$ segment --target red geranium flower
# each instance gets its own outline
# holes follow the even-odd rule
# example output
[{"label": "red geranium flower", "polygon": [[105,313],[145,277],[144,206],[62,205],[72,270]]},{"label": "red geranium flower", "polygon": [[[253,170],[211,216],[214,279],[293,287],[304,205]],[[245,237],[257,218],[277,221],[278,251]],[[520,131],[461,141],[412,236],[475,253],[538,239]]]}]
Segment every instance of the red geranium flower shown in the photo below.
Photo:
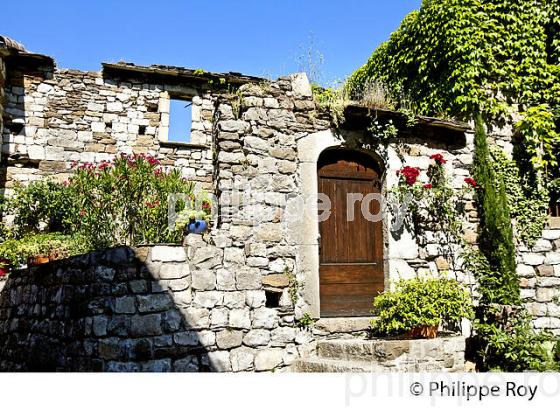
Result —
[{"label": "red geranium flower", "polygon": [[477,187],[477,183],[473,178],[469,177],[465,178],[464,181],[472,187],[475,188]]},{"label": "red geranium flower", "polygon": [[419,169],[408,166],[405,166],[405,167],[398,171],[397,170],[397,174],[403,176],[405,180],[406,184],[411,185],[415,184],[420,174],[420,173]]},{"label": "red geranium flower", "polygon": [[423,188],[428,189],[434,188],[432,187],[434,186],[430,183],[426,183],[428,184],[424,184],[423,187]]},{"label": "red geranium flower", "polygon": [[432,154],[430,158],[434,160],[438,165],[444,165],[446,162],[442,154],[438,153],[436,154]]}]

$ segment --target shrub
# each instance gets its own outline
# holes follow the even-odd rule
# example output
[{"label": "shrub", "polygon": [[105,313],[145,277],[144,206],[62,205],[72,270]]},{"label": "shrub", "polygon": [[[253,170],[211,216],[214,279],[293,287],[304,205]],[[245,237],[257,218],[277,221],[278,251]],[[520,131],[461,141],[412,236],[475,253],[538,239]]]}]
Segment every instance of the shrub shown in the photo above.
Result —
[{"label": "shrub", "polygon": [[394,284],[394,290],[383,293],[374,300],[372,313],[377,317],[372,320],[372,327],[375,333],[387,335],[395,335],[407,332],[418,326],[436,326],[442,323],[452,326],[464,318],[471,318],[473,314],[471,298],[469,292],[459,283],[455,279],[439,278],[416,278],[407,280],[401,279]]},{"label": "shrub", "polygon": [[20,184],[15,186],[13,195],[6,201],[6,212],[14,216],[13,228],[13,235],[17,237],[21,237],[29,233],[42,231],[53,232],[51,231],[70,232],[70,216],[72,212],[73,203],[70,191],[62,184],[52,180],[51,179],[32,181],[27,187]]},{"label": "shrub", "polygon": [[[68,185],[75,202],[74,212],[71,218],[74,231],[82,235],[92,248],[102,248],[117,245],[134,245],[150,243],[169,243],[179,241],[182,237],[182,230],[168,228],[168,198],[170,194],[180,194],[193,195],[194,184],[183,178],[178,170],[165,171],[160,168],[159,161],[148,155],[129,155],[121,154],[112,163],[104,162],[99,165],[85,164],[77,168]],[[185,205],[183,201],[179,201],[177,211],[182,210]]]},{"label": "shrub", "polygon": [[516,256],[511,218],[503,180],[497,175],[491,165],[491,159],[482,118],[479,113],[475,118],[476,129],[475,136],[474,169],[474,175],[480,187],[478,191],[478,202],[480,218],[480,233],[479,238],[480,248],[488,263],[488,269],[484,273],[490,276],[484,278],[487,283],[491,285],[492,293],[487,292],[485,296],[494,295],[498,297],[489,300],[482,298],[481,303],[499,303],[507,305],[520,304],[520,296],[518,280],[516,272]]},{"label": "shrub", "polygon": [[532,327],[530,316],[523,312],[519,312],[508,319],[507,326],[502,325],[493,320],[477,320],[474,326],[476,333],[475,342],[478,347],[477,355],[479,369],[483,371],[502,371],[507,372],[560,370],[559,358],[555,356],[560,348],[560,342],[552,334],[545,332],[536,332]]}]

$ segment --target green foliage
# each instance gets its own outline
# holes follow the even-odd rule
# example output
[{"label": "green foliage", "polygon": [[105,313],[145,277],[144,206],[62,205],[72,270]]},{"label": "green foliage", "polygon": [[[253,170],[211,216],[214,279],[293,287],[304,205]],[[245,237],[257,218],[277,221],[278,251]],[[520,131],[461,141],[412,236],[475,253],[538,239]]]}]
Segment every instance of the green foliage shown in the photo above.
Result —
[{"label": "green foliage", "polygon": [[482,117],[479,113],[475,118],[476,129],[475,134],[474,175],[480,187],[478,191],[478,198],[480,221],[479,246],[487,260],[489,269],[487,273],[494,276],[487,278],[494,288],[499,287],[500,291],[496,293],[499,299],[485,300],[484,303],[519,304],[519,288],[516,270],[516,256],[511,219],[504,183],[494,171],[492,167],[488,145]]},{"label": "green foliage", "polygon": [[548,332],[537,332],[533,330],[530,317],[525,313],[521,312],[508,319],[507,325],[496,324],[494,319],[490,321],[478,320],[474,324],[476,331],[476,341],[479,347],[478,355],[479,361],[479,368],[484,371],[499,371],[510,372],[533,371],[560,371],[560,362],[556,356],[556,352],[560,349],[560,341]]},{"label": "green foliage", "polygon": [[[162,171],[157,160],[147,155],[122,155],[115,159],[114,163],[102,163],[98,166],[87,164],[80,166],[73,175],[68,187],[75,203],[75,211],[71,218],[73,230],[83,236],[90,247],[97,249],[119,245],[132,245],[155,243],[169,243],[179,241],[183,234],[181,230],[168,228],[168,198],[170,194],[193,194],[193,184],[183,178],[178,170]],[[184,208],[184,202],[180,201],[178,212]]]},{"label": "green foliage", "polygon": [[560,134],[558,130],[560,111],[560,0],[423,0],[420,10],[409,14],[387,42],[378,47],[366,64],[354,72],[347,83],[353,99],[359,96],[371,80],[387,84],[390,95],[402,105],[411,100],[419,114],[470,120],[475,112],[482,112],[490,125],[503,125],[518,110],[522,115],[522,120],[516,125],[523,145],[533,165],[544,181],[560,177],[560,172],[554,164],[560,153]]},{"label": "green foliage", "polygon": [[521,172],[516,162],[508,157],[499,147],[490,147],[491,160],[491,165],[499,179],[508,182],[504,184],[511,217],[515,220],[516,236],[517,240],[531,248],[540,237],[548,219],[547,215],[547,211],[549,203],[549,197],[545,188],[537,186],[530,172]]},{"label": "green foliage", "polygon": [[376,79],[388,84],[393,94],[397,96],[403,92],[416,102],[421,113],[429,115],[447,113],[453,116],[468,119],[478,108],[496,119],[507,115],[511,101],[532,105],[535,101],[544,102],[555,98],[551,88],[555,82],[559,40],[558,19],[559,2],[555,0],[424,0],[419,11],[414,11],[405,18],[397,31],[375,51],[367,63],[352,75],[349,82],[358,90],[369,80]]},{"label": "green foliage", "polygon": [[324,88],[315,83],[312,83],[312,90],[314,101],[324,110],[328,112],[335,126],[337,127],[343,122],[344,116],[344,111],[345,107],[348,102],[347,96],[344,87],[334,88]]},{"label": "green foliage", "polygon": [[556,130],[555,117],[546,103],[541,105],[530,107],[524,112],[524,116],[516,125],[516,130],[521,138],[521,142],[525,151],[529,156],[535,172],[544,172],[551,167],[558,167],[558,162],[556,152],[560,139],[560,135]]},{"label": "green foliage", "polygon": [[313,326],[315,322],[315,320],[307,313],[305,313],[301,318],[297,319],[297,325],[302,329],[307,329]]},{"label": "green foliage", "polygon": [[51,256],[55,253],[57,258],[72,256],[87,252],[89,249],[83,240],[78,235],[66,235],[56,232],[50,233],[37,233],[24,236],[19,239],[12,238],[5,241],[0,245],[0,259],[5,259],[9,261],[11,266],[16,267],[26,264],[28,258],[35,256]]},{"label": "green foliage", "polygon": [[72,213],[74,205],[69,191],[64,185],[49,179],[34,181],[25,186],[19,184],[15,186],[13,195],[6,202],[6,213],[14,216],[14,236],[20,237],[27,233],[43,231],[54,231],[69,232],[70,228],[70,217]]},{"label": "green foliage", "polygon": [[372,327],[375,333],[387,335],[394,335],[406,332],[417,326],[434,326],[444,323],[448,325],[456,324],[463,318],[471,318],[473,315],[471,298],[469,292],[456,280],[444,278],[417,278],[408,280],[401,279],[394,284],[394,290],[385,292],[374,299],[372,313],[377,317],[372,320]]},{"label": "green foliage", "polygon": [[[170,194],[186,194],[194,204],[193,184],[182,177],[178,170],[165,171],[161,169],[157,160],[147,155],[126,155],[122,154],[111,163],[106,162],[96,165],[88,163],[77,167],[68,182],[60,183],[50,180],[34,181],[25,187],[17,186],[13,195],[2,206],[2,210],[15,217],[12,229],[2,229],[3,241],[0,254],[17,265],[24,263],[27,256],[42,251],[42,243],[47,249],[60,247],[63,252],[69,254],[119,245],[130,245],[179,242],[183,235],[182,226],[168,227],[168,203]],[[207,218],[210,211],[210,201],[202,201],[200,212]],[[181,212],[185,206],[185,201],[179,199],[176,211]],[[73,249],[67,249],[66,244],[72,245]]]}]

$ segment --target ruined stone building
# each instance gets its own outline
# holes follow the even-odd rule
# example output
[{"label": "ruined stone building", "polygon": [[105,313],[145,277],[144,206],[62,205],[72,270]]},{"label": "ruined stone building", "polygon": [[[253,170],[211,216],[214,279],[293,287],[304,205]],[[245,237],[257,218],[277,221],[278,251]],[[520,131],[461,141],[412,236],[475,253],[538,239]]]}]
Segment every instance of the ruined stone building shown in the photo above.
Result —
[{"label": "ruined stone building", "polygon": [[[294,74],[272,81],[236,73],[219,74],[170,66],[140,66],[128,63],[103,63],[100,73],[57,68],[52,57],[29,52],[18,43],[0,36],[0,78],[1,190],[8,195],[16,182],[25,183],[43,177],[68,178],[72,163],[100,162],[120,153],[149,153],[214,194],[220,205],[211,230],[205,235],[188,235],[183,246],[160,245],[102,251],[13,273],[3,285],[0,300],[0,368],[17,370],[180,371],[265,371],[286,369],[345,370],[338,360],[352,350],[339,341],[351,339],[368,329],[371,298],[388,287],[390,279],[451,270],[440,251],[437,232],[429,232],[421,241],[405,230],[397,237],[390,232],[390,213],[377,223],[348,225],[335,220],[320,226],[316,207],[319,193],[328,194],[340,208],[333,191],[341,187],[329,181],[342,173],[363,193],[384,193],[398,182],[396,171],[405,164],[427,170],[433,153],[444,153],[447,169],[458,189],[469,174],[473,150],[473,131],[468,125],[420,117],[413,128],[405,128],[402,113],[348,106],[344,122],[337,128],[316,104],[306,75]],[[519,272],[523,296],[537,326],[559,334],[560,230],[549,228],[534,249],[519,249]],[[407,341],[388,342],[368,352],[384,350],[375,369],[394,370],[455,370],[463,368],[464,337],[422,341],[424,348]],[[170,132],[170,106],[175,100],[191,105],[192,124],[189,141],[179,141]],[[382,146],[367,136],[372,114],[399,127],[399,142]],[[507,150],[511,138],[506,129],[491,136]],[[465,238],[476,242],[475,214]],[[299,326],[302,316],[318,320],[311,327]],[[473,278],[456,270],[457,279],[471,285]],[[366,273],[367,280],[355,280],[358,265]],[[439,353],[425,356],[426,348]]]}]

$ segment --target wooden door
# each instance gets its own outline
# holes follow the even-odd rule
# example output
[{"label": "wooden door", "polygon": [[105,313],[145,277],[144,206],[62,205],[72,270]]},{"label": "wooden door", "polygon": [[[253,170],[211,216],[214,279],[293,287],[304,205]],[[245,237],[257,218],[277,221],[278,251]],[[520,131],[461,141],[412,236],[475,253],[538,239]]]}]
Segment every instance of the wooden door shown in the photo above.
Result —
[{"label": "wooden door", "polygon": [[[318,166],[318,191],[329,197],[331,202],[330,216],[320,223],[320,304],[322,317],[369,316],[374,297],[384,290],[383,257],[383,236],[382,221],[376,222],[367,219],[361,211],[362,201],[349,201],[349,194],[361,194],[365,197],[368,193],[380,193],[380,172],[374,160],[366,154],[352,151],[332,150],[321,154]],[[374,200],[369,203],[370,214],[379,214],[380,201]],[[348,220],[348,206],[354,207],[354,221]]]}]

